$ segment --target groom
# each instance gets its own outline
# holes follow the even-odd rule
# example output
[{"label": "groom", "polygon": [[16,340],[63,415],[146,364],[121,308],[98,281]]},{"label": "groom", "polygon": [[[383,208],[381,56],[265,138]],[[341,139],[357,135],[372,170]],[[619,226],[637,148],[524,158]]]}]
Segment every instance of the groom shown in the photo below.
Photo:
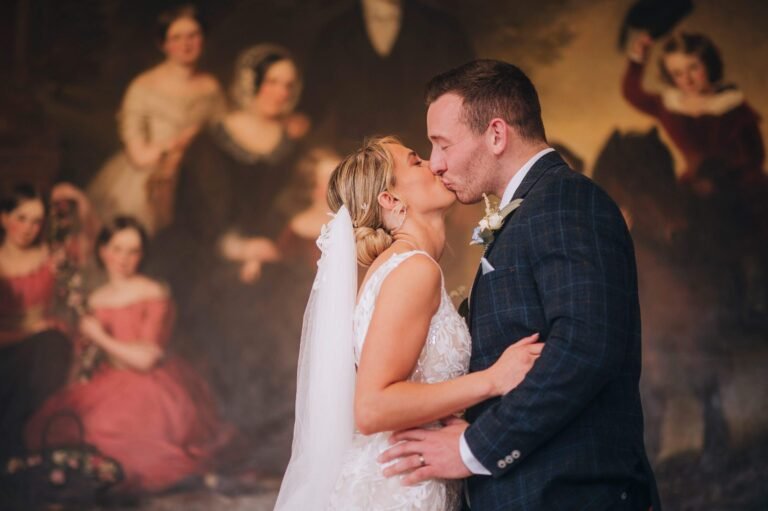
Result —
[{"label": "groom", "polygon": [[572,171],[547,144],[537,93],[527,76],[513,64],[479,59],[435,77],[427,87],[427,125],[432,147],[430,167],[462,203],[477,203],[485,192],[501,197],[500,208],[519,198],[522,203],[493,234],[470,294],[469,325],[473,340],[470,372],[488,368],[512,341],[539,331],[546,347],[524,381],[508,395],[481,403],[466,412],[467,423],[454,418],[441,430],[410,430],[393,434],[393,441],[404,440],[382,455],[381,462],[401,458],[385,474],[405,473],[406,484],[433,478],[467,478],[465,501],[473,511],[528,510],[616,510],[659,511],[654,478],[646,458],[643,440],[643,419],[638,384],[641,368],[640,319],[633,243],[614,201],[588,179]]}]

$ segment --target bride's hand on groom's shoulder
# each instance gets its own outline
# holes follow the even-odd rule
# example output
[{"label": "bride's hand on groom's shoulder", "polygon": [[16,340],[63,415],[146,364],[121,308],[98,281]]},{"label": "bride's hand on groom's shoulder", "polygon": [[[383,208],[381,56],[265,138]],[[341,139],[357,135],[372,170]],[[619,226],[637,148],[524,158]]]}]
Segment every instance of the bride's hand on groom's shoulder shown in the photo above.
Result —
[{"label": "bride's hand on groom's shoulder", "polygon": [[465,420],[451,417],[443,421],[445,427],[436,430],[418,428],[394,432],[390,438],[390,443],[394,445],[379,456],[378,461],[382,464],[393,462],[382,471],[387,478],[403,474],[402,485],[413,485],[429,479],[462,479],[471,475],[461,458],[458,446],[460,437],[469,425]]},{"label": "bride's hand on groom's shoulder", "polygon": [[539,333],[521,339],[508,347],[494,364],[485,370],[493,390],[492,395],[501,396],[509,392],[521,383],[540,355],[545,343],[539,343]]}]

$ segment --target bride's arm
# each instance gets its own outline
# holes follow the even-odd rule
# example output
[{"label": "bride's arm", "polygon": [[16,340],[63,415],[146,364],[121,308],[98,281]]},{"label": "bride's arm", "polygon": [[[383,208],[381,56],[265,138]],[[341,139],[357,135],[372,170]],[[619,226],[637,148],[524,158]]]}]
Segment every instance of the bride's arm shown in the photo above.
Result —
[{"label": "bride's arm", "polygon": [[516,386],[522,380],[541,350],[541,345],[534,345],[535,336],[517,343],[507,350],[498,363],[483,371],[476,372],[445,382],[427,384],[406,381],[416,364],[427,337],[430,321],[440,303],[442,282],[438,267],[425,257],[412,257],[405,261],[387,277],[379,294],[362,352],[357,374],[355,397],[355,420],[358,430],[364,434],[404,429],[425,424],[455,413],[484,400],[504,394]]}]

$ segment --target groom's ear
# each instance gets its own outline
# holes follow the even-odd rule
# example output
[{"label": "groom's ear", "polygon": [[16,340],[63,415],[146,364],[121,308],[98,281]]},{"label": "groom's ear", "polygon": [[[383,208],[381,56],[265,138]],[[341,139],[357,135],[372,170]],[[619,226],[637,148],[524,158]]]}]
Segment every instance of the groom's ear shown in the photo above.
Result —
[{"label": "groom's ear", "polygon": [[490,122],[486,131],[486,141],[491,152],[495,155],[501,155],[505,150],[507,146],[509,134],[509,126],[502,118],[493,118]]}]

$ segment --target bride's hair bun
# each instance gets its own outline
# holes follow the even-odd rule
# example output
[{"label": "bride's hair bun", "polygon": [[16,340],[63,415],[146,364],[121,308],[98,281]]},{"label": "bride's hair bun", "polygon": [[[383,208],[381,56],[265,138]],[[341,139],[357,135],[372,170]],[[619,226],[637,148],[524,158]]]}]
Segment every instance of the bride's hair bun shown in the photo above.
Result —
[{"label": "bride's hair bun", "polygon": [[384,144],[401,144],[395,137],[387,136],[374,138],[366,140],[362,147],[342,160],[330,178],[327,197],[329,205],[334,212],[339,210],[342,205],[346,205],[355,227],[358,261],[362,266],[369,266],[375,258],[390,246],[393,240],[385,227],[383,220],[382,209],[378,203],[378,197],[383,192],[391,189],[395,185],[394,160]]},{"label": "bride's hair bun", "polygon": [[357,258],[360,265],[365,266],[370,266],[377,257],[392,244],[393,240],[390,234],[386,232],[383,228],[357,227],[355,230],[355,234],[357,253]]}]

